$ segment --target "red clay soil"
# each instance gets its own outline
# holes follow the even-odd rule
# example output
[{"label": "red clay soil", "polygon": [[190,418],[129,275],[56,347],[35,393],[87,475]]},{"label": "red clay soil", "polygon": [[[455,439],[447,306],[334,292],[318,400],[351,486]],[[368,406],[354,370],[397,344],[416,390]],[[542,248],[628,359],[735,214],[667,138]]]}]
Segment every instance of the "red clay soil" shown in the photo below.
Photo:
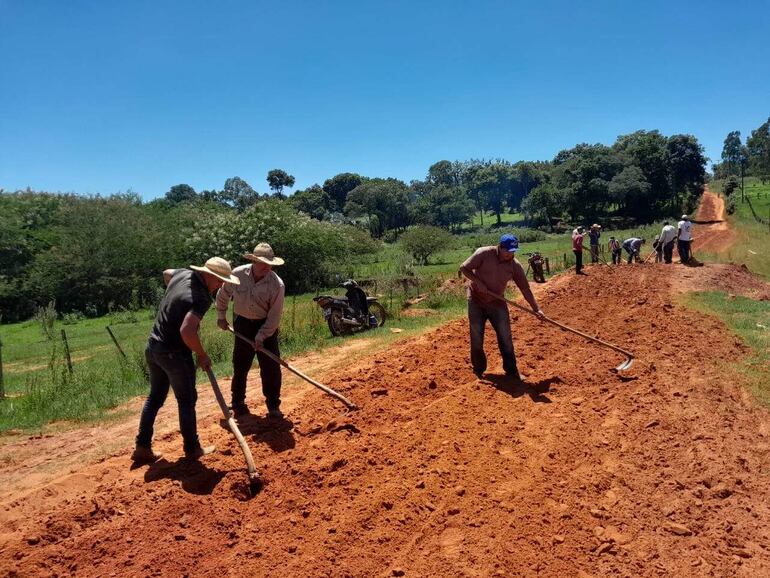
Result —
[{"label": "red clay soil", "polygon": [[[475,380],[469,366],[467,321],[462,320],[322,375],[324,381],[356,401],[362,409],[346,416],[335,401],[311,389],[291,406],[286,425],[274,428],[256,416],[242,425],[267,484],[262,493],[248,500],[243,459],[231,435],[217,425],[213,412],[201,420],[204,442],[214,441],[221,450],[197,463],[178,461],[180,441],[175,433],[159,446],[173,455],[153,466],[131,469],[127,451],[0,501],[0,574],[22,576],[584,576],[770,576],[770,423],[767,410],[756,407],[723,366],[747,351],[718,321],[676,306],[670,281],[684,269],[680,266],[644,265],[623,267],[612,273],[603,266],[588,267],[588,277],[565,277],[545,287],[539,300],[549,315],[636,352],[633,370],[619,375],[611,370],[623,357],[542,324],[528,314],[513,314],[515,341],[526,385],[515,385],[503,377],[493,338],[489,333],[490,378]],[[164,420],[175,421],[175,411],[167,411]]]},{"label": "red clay soil", "polygon": [[693,230],[693,239],[692,247],[693,251],[709,253],[717,253],[725,251],[735,242],[737,235],[735,231],[729,227],[726,220],[724,199],[716,194],[706,190],[702,198],[696,218],[696,223]]}]

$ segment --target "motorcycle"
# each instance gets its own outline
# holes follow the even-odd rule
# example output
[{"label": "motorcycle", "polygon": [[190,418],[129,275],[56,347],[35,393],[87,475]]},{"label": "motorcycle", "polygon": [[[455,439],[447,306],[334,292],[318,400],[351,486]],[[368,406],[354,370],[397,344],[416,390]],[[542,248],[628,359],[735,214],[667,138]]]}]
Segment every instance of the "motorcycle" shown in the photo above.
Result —
[{"label": "motorcycle", "polygon": [[378,302],[377,297],[369,297],[354,281],[350,280],[341,285],[347,289],[345,297],[341,297],[329,295],[322,295],[312,298],[321,309],[330,331],[333,336],[347,335],[358,332],[383,326],[386,318],[385,308]]},{"label": "motorcycle", "polygon": [[545,283],[544,268],[544,260],[539,252],[527,253],[529,257],[528,262],[528,272],[531,267],[534,281],[541,283]]}]

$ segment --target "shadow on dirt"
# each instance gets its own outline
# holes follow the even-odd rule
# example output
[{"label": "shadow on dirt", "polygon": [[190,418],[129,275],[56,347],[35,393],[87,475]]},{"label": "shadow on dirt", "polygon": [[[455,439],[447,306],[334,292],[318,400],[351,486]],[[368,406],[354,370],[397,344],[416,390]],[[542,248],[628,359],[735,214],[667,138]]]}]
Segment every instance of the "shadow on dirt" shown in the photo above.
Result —
[{"label": "shadow on dirt", "polygon": [[[292,421],[286,418],[273,419],[253,414],[247,414],[237,418],[238,428],[245,437],[250,437],[254,442],[266,444],[274,452],[279,453],[294,448],[296,444],[293,432],[294,425]],[[229,432],[226,420],[221,419],[219,423],[221,427]]]},{"label": "shadow on dirt", "polygon": [[182,489],[189,493],[199,495],[210,495],[226,473],[211,469],[199,461],[182,458],[174,462],[170,462],[163,458],[150,464],[144,476],[144,482],[150,483],[165,479],[175,480],[181,482]]},{"label": "shadow on dirt", "polygon": [[552,403],[550,399],[545,394],[549,392],[551,385],[558,383],[562,380],[556,377],[546,379],[536,382],[517,381],[507,375],[491,374],[484,375],[484,381],[491,383],[495,388],[515,398],[520,397],[526,394],[536,403]]}]

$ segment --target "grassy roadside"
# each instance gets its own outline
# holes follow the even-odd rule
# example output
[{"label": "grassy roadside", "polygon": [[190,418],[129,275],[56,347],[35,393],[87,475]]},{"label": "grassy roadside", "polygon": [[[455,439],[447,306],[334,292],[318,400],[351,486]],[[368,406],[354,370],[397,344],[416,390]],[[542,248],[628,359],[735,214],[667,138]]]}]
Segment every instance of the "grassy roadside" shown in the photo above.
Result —
[{"label": "grassy roadside", "polygon": [[770,334],[770,302],[754,300],[739,296],[732,298],[722,292],[696,292],[686,294],[681,298],[684,305],[697,311],[717,317],[751,349],[752,353],[744,359],[736,360],[733,366],[747,381],[750,390],[757,400],[765,406],[770,407]]},{"label": "grassy roadside", "polygon": [[[722,261],[746,264],[749,269],[765,278],[770,279],[770,227],[766,224],[758,223],[752,213],[752,207],[758,216],[766,220],[770,219],[770,182],[763,185],[759,179],[752,177],[746,179],[745,186],[745,195],[749,200],[741,202],[740,190],[734,193],[735,203],[735,213],[728,216],[728,220],[738,236],[735,244],[723,253],[712,258]],[[722,193],[723,181],[714,181],[709,186],[712,191]]]},{"label": "grassy roadside", "polygon": [[[153,320],[153,312],[145,310],[122,316],[119,323],[109,316],[66,325],[57,320],[54,329],[54,339],[47,339],[36,321],[0,326],[2,340],[5,387],[8,398],[0,402],[0,433],[8,430],[41,431],[50,423],[62,428],[62,422],[86,422],[103,420],[112,415],[111,410],[132,397],[145,394],[148,389],[143,351]],[[434,292],[420,306],[430,308],[427,316],[402,316],[402,303],[411,295],[400,293],[382,298],[383,304],[390,309],[390,317],[383,328],[344,338],[332,338],[320,311],[310,295],[288,297],[282,323],[282,356],[289,357],[312,350],[320,350],[360,338],[373,339],[378,346],[385,346],[394,340],[414,335],[437,326],[462,314],[464,307],[462,293],[456,291],[452,293]],[[202,341],[213,361],[215,373],[222,376],[231,376],[232,336],[216,328],[216,313],[211,309],[203,321],[201,331]],[[63,327],[66,331],[73,364],[72,375],[67,369],[60,332]],[[118,352],[105,329],[109,324],[126,354],[125,360]],[[392,327],[400,329],[398,333],[391,332]]]}]

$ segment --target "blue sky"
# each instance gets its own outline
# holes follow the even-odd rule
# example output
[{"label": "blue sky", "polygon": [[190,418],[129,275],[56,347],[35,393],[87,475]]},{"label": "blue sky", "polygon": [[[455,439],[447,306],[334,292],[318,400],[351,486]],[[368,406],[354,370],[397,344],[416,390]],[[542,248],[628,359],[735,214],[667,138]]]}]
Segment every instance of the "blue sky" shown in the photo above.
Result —
[{"label": "blue sky", "polygon": [[346,171],[405,179],[422,178],[436,160],[501,157],[511,160],[546,159],[579,142],[612,143],[617,135],[644,128],[697,135],[711,159],[718,159],[726,132],[739,129],[744,136],[770,117],[770,2],[653,1],[426,2],[236,1],[86,1],[0,0],[0,187],[105,194],[132,189],[148,199],[163,195],[173,183],[188,183],[196,189],[221,188],[226,178],[239,175],[261,192],[267,191],[266,172],[279,167],[296,176],[298,189]]}]

